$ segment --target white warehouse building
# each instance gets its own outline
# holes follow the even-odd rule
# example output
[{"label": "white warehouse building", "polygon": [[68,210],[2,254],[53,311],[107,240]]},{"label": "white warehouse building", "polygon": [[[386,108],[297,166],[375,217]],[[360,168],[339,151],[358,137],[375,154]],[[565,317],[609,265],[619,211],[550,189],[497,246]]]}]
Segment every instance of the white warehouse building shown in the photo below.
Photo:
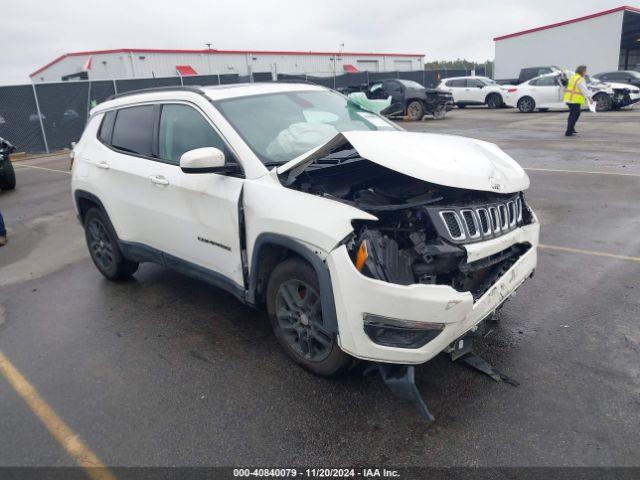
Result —
[{"label": "white warehouse building", "polygon": [[544,66],[554,66],[572,70],[585,63],[592,74],[607,71],[640,69],[640,9],[628,6],[622,6],[616,8],[561,22],[501,36],[495,38],[495,79],[517,79],[521,68]]},{"label": "white warehouse building", "polygon": [[243,76],[255,73],[288,74],[305,74],[319,76],[328,76],[361,71],[373,71],[378,72],[424,70],[424,54],[388,53],[319,52],[285,51],[223,50],[210,49],[196,50],[124,49],[108,50],[76,52],[64,54],[31,74],[30,78],[34,83],[84,79],[95,80],[120,79],[219,74],[237,74]]}]

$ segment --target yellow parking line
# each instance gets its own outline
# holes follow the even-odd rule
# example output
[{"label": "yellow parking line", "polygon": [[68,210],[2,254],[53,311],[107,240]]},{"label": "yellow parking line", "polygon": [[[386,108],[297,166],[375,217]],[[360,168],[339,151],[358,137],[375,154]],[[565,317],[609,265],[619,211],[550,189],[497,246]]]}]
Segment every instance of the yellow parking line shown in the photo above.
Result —
[{"label": "yellow parking line", "polygon": [[18,169],[27,168],[37,169],[55,172],[71,175],[71,171],[66,171],[55,169],[37,166],[30,165],[26,165],[20,164],[22,165],[14,165],[14,168],[18,170]]},{"label": "yellow parking line", "polygon": [[636,173],[624,173],[614,172],[592,171],[570,170],[555,169],[537,168],[530,168],[528,167],[523,170],[548,172],[565,173],[585,174],[604,175],[625,176],[640,177],[640,174]]},{"label": "yellow parking line", "polygon": [[96,480],[113,480],[117,479],[80,439],[78,435],[68,426],[64,422],[38,393],[22,374],[18,371],[4,354],[0,350],[0,371],[9,383],[28,405],[31,410],[41,421],[57,441],[74,459],[79,466],[83,468],[90,478]]},{"label": "yellow parking line", "polygon": [[537,246],[541,249],[554,250],[588,255],[606,257],[621,260],[627,261],[640,262],[640,257],[634,256],[628,256],[596,251],[586,250],[566,247],[556,246],[550,245],[540,244]]}]

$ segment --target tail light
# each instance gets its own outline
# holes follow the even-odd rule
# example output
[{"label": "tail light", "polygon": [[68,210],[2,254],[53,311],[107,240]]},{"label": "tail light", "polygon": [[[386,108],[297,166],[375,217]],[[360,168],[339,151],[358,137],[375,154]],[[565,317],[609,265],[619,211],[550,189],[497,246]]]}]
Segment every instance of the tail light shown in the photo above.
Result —
[{"label": "tail light", "polygon": [[508,91],[508,93],[512,93],[517,91],[517,88],[510,88],[506,91]]}]

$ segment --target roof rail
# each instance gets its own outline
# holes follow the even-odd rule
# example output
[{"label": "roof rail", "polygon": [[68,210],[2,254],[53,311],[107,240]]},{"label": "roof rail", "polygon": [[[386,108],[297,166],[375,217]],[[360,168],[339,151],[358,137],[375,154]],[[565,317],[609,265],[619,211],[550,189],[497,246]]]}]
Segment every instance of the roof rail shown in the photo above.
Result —
[{"label": "roof rail", "polygon": [[107,101],[141,93],[150,93],[168,91],[187,91],[204,95],[204,91],[198,86],[164,86],[162,87],[154,87],[139,89],[112,95],[105,100]]}]

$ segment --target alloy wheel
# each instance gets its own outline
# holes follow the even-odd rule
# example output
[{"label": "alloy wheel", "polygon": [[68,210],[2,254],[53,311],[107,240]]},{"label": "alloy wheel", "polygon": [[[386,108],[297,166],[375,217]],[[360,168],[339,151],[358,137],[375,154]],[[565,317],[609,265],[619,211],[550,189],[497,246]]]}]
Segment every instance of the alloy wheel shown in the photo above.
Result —
[{"label": "alloy wheel", "polygon": [[113,266],[114,260],[114,249],[106,229],[103,223],[97,219],[92,219],[88,225],[89,241],[89,247],[92,256],[98,265],[104,270],[108,270]]},{"label": "alloy wheel", "polygon": [[306,359],[315,362],[319,362],[327,358],[331,352],[333,345],[333,336],[325,327],[322,320],[322,312],[320,296],[316,290],[305,282],[296,279],[292,279],[280,285],[276,295],[276,310],[275,315],[287,343],[297,354]]}]

